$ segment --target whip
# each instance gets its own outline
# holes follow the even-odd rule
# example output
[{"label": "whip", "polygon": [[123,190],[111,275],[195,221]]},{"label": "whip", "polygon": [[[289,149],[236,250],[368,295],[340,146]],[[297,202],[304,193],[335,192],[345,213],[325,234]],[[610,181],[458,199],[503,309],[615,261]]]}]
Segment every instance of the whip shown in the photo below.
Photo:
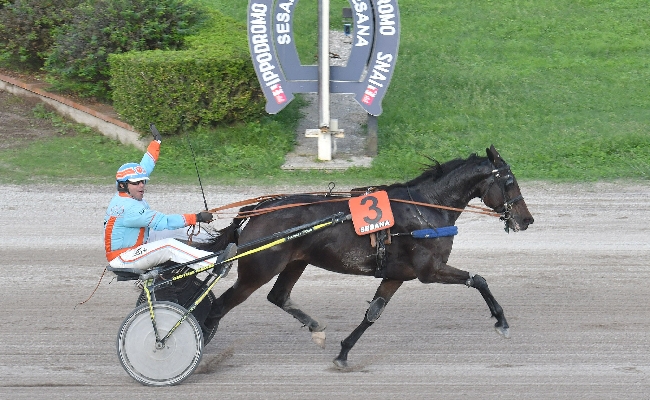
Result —
[{"label": "whip", "polygon": [[191,151],[195,168],[199,183],[204,203],[205,209],[207,212],[208,208],[208,207],[203,187],[202,188],[202,183],[197,164],[195,154],[193,148],[189,139],[189,134],[188,136],[186,131],[186,137],[188,145]]}]

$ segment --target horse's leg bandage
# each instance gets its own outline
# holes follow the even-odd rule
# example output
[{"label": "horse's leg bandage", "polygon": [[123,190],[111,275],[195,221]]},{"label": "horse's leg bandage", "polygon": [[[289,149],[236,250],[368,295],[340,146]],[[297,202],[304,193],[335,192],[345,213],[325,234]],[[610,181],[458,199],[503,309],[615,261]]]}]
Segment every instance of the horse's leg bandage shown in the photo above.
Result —
[{"label": "horse's leg bandage", "polygon": [[371,323],[374,323],[378,319],[385,308],[387,302],[383,297],[378,297],[371,302],[370,303],[366,313],[366,320]]}]

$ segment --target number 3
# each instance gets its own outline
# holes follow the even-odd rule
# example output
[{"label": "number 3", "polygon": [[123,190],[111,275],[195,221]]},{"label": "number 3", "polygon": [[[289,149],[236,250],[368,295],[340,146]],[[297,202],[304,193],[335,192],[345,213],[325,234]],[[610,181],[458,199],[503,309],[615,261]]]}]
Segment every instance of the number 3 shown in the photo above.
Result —
[{"label": "number 3", "polygon": [[374,211],[376,215],[375,218],[371,218],[368,216],[363,218],[365,222],[369,224],[373,224],[379,222],[382,218],[383,214],[381,209],[378,206],[377,208],[378,200],[375,196],[368,196],[361,200],[360,205],[366,205],[369,200],[372,204],[368,208],[369,210]]}]

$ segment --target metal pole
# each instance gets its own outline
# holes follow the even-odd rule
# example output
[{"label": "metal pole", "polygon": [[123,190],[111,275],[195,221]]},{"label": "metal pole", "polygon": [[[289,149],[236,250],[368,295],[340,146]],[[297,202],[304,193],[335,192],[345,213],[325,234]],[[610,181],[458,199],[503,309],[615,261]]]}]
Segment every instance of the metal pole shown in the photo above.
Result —
[{"label": "metal pole", "polygon": [[372,157],[376,157],[378,150],[377,144],[378,136],[378,123],[377,116],[372,115],[368,113],[367,120],[367,142],[366,155]]},{"label": "metal pole", "polygon": [[329,41],[329,23],[330,5],[329,0],[319,0],[319,56],[318,60],[319,70],[319,127],[321,131],[318,141],[318,159],[327,161],[331,160],[331,133],[329,129],[330,125],[330,80]]}]

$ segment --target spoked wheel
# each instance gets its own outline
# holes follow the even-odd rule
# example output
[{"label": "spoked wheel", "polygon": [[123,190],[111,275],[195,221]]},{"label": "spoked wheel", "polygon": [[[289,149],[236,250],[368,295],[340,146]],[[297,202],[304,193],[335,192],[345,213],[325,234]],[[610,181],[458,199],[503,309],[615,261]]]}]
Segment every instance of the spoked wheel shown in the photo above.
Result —
[{"label": "spoked wheel", "polygon": [[[174,282],[172,287],[158,289],[156,292],[156,299],[160,301],[170,301],[182,305],[185,309],[189,308],[194,297],[197,293],[203,289],[203,284],[202,280],[196,277],[193,277]],[[207,317],[212,305],[216,301],[216,297],[211,290],[207,295],[192,313],[201,326],[204,340],[204,346],[208,344],[212,339],[217,331],[217,327],[208,330],[204,327],[203,323]],[[142,290],[136,302],[136,307],[146,303],[146,293]]]},{"label": "spoked wheel", "polygon": [[[167,340],[164,346],[157,345],[148,305],[144,304],[135,309],[126,317],[119,331],[117,341],[117,348],[118,356],[123,367],[130,376],[140,383],[151,386],[162,386],[179,384],[195,370],[202,356],[203,344],[203,337],[201,329],[195,318],[190,314],[176,329]],[[187,311],[175,303],[162,301],[153,303],[157,330],[162,339]]]}]

